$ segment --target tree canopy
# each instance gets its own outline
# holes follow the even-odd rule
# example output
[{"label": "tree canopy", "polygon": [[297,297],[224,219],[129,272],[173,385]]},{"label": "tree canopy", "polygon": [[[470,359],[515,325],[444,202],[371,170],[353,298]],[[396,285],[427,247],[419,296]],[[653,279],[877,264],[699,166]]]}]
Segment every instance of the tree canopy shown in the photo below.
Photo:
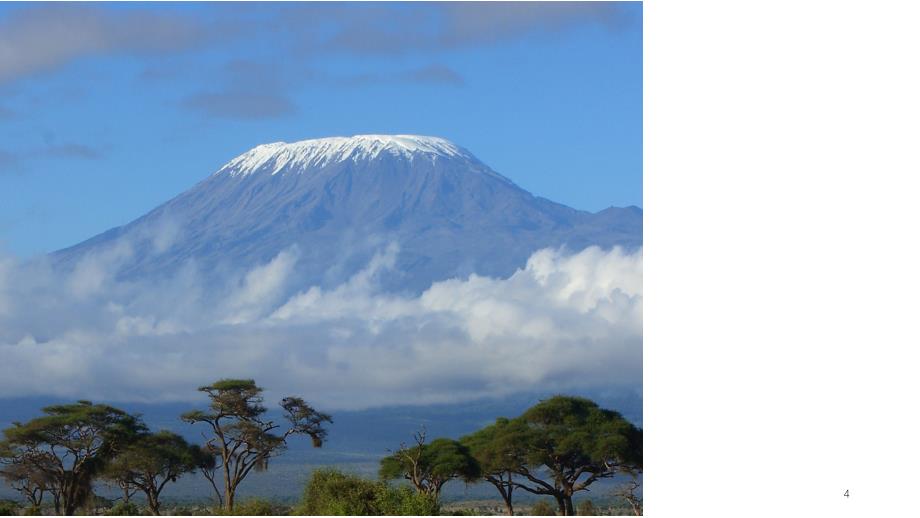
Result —
[{"label": "tree canopy", "polygon": [[438,496],[444,484],[453,478],[471,482],[479,478],[481,471],[478,464],[466,446],[455,440],[444,438],[436,439],[429,444],[425,444],[425,431],[415,434],[415,445],[408,447],[404,445],[396,452],[381,460],[380,475],[383,479],[405,478],[421,493]]},{"label": "tree canopy", "polygon": [[517,488],[539,495],[549,495],[556,499],[561,515],[575,515],[572,497],[576,492],[587,490],[590,485],[601,478],[609,478],[620,472],[634,473],[640,471],[642,466],[642,432],[615,411],[603,409],[589,399],[567,396],[556,396],[536,404],[515,419],[500,419],[494,424],[463,439],[476,457],[482,467],[485,479],[497,487],[506,501],[506,507],[510,507],[511,491]]},{"label": "tree canopy", "polygon": [[206,452],[196,445],[189,444],[184,438],[172,432],[162,431],[157,433],[144,435],[126,447],[108,463],[103,475],[125,489],[126,493],[130,491],[140,491],[145,494],[151,514],[159,515],[160,505],[159,497],[167,483],[174,482],[183,474],[190,473],[203,466],[207,466],[214,461]]},{"label": "tree canopy", "polygon": [[[600,408],[596,403],[585,398],[565,396],[556,396],[532,406],[516,420],[527,429],[527,467],[521,473],[529,482],[517,486],[536,494],[549,494],[555,497],[563,514],[572,516],[575,512],[571,497],[575,492],[587,490],[588,486],[599,479],[612,477],[619,472],[634,472],[642,469],[642,432],[615,411]],[[551,482],[541,479],[536,468],[543,467],[549,473]]]},{"label": "tree canopy", "polygon": [[4,464],[17,467],[20,473],[33,475],[35,484],[42,484],[55,496],[56,512],[71,515],[92,495],[92,481],[113,457],[147,429],[139,418],[111,406],[84,401],[72,404],[54,405],[43,408],[44,415],[25,423],[15,423],[4,431],[4,439],[0,444],[0,455]]}]

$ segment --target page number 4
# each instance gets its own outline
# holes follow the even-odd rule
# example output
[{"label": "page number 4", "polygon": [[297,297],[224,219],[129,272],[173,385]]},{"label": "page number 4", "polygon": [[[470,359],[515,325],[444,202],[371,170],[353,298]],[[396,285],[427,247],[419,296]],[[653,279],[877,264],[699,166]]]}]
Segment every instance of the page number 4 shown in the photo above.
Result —
[{"label": "page number 4", "polygon": [[849,490],[846,490],[844,494],[843,495],[844,497],[849,498],[850,494],[849,496]]}]

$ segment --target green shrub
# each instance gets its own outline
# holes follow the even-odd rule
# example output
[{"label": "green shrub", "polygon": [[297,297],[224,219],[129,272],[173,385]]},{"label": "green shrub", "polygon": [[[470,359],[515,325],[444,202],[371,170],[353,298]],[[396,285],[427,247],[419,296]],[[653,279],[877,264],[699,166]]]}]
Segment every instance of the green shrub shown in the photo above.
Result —
[{"label": "green shrub", "polygon": [[161,508],[161,513],[173,516],[218,516],[224,513],[223,509],[217,506],[203,505],[178,505],[169,508],[167,512],[163,512],[167,510]]},{"label": "green shrub", "polygon": [[5,500],[0,500],[0,515],[18,515],[19,510],[20,506],[16,501],[4,499]]},{"label": "green shrub", "polygon": [[546,500],[539,500],[531,507],[530,514],[534,516],[552,516],[556,515],[555,509],[557,507]]},{"label": "green shrub", "polygon": [[105,516],[139,516],[147,513],[141,511],[138,506],[131,502],[120,501],[105,512]]},{"label": "green shrub", "polygon": [[266,516],[275,514],[273,504],[268,500],[257,498],[253,498],[235,504],[232,514],[238,516]]},{"label": "green shrub", "polygon": [[314,471],[305,489],[301,503],[295,509],[295,513],[299,515],[371,515],[375,514],[374,504],[376,483],[351,474],[347,474],[332,468],[322,468]]},{"label": "green shrub", "polygon": [[351,474],[344,473],[332,468],[322,468],[315,471],[305,489],[302,501],[294,510],[294,514],[336,516],[349,515],[435,515],[438,511],[437,501],[433,497],[419,494],[407,487],[392,487],[385,483],[373,481]]},{"label": "green shrub", "polygon": [[392,487],[382,482],[377,484],[375,499],[377,514],[384,515],[414,516],[419,515],[438,515],[440,510],[439,501],[432,495],[421,494],[409,487],[405,486]]}]

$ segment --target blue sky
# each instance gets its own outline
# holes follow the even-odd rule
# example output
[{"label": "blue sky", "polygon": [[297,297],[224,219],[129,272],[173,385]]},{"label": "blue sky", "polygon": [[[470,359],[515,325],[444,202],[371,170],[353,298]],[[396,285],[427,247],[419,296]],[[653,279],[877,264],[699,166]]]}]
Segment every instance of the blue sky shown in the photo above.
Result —
[{"label": "blue sky", "polygon": [[195,184],[235,156],[260,143],[363,133],[401,133],[443,136],[467,148],[494,169],[535,194],[584,210],[642,204],[642,8],[641,3],[545,4],[140,4],[0,4],[0,249],[25,257],[69,246],[109,228],[126,223]]}]

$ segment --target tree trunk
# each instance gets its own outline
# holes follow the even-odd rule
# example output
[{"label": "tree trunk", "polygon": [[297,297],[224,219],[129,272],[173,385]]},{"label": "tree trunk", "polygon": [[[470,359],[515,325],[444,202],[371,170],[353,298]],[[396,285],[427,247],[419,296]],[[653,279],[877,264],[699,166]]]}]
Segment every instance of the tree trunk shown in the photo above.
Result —
[{"label": "tree trunk", "polygon": [[567,516],[566,511],[565,501],[563,496],[558,494],[553,496],[556,498],[559,514],[562,516]]},{"label": "tree trunk", "polygon": [[154,516],[159,516],[159,509],[160,505],[157,496],[153,493],[147,491],[148,507],[150,508],[151,514],[156,515]]},{"label": "tree trunk", "polygon": [[434,491],[433,493],[436,500],[440,500],[440,493],[444,482],[437,482],[434,487]]},{"label": "tree trunk", "polygon": [[566,495],[564,498],[566,512],[566,516],[575,516],[576,514],[575,508],[573,504],[571,495]]},{"label": "tree trunk", "polygon": [[234,501],[233,494],[234,489],[231,483],[230,464],[229,465],[230,455],[227,449],[226,443],[224,443],[222,458],[223,456],[223,466],[225,486],[224,491],[224,501],[228,514],[232,514]]},{"label": "tree trunk", "polygon": [[509,516],[513,516],[514,512],[512,498],[512,490],[510,487],[507,491],[500,489],[500,493],[503,499],[505,507],[506,513]]},{"label": "tree trunk", "polygon": [[73,516],[76,510],[76,486],[75,481],[71,481],[65,488],[63,492],[63,511],[65,516]]},{"label": "tree trunk", "polygon": [[74,510],[72,493],[73,491],[73,483],[70,476],[65,475],[65,477],[62,482],[61,495],[61,510],[60,514],[67,516],[73,515]]},{"label": "tree trunk", "polygon": [[504,503],[506,514],[509,516],[513,516],[514,512],[513,508],[512,497],[514,487],[511,484],[512,481],[510,473],[507,485],[502,475],[499,475],[498,478],[488,475],[484,478],[497,489],[501,496]]}]

